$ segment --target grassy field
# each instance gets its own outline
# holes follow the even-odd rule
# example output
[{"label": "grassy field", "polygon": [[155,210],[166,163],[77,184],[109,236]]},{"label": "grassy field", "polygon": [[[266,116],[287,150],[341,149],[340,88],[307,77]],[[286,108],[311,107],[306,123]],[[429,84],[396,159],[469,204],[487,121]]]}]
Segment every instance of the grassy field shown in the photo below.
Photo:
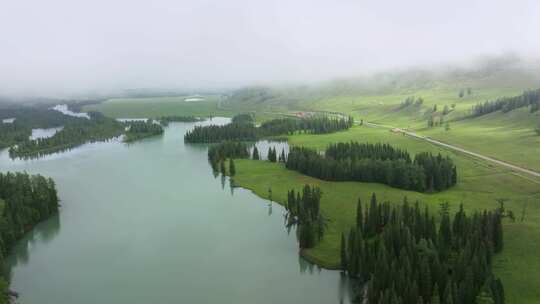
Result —
[{"label": "grassy field", "polygon": [[[357,120],[363,120],[392,127],[406,128],[421,134],[476,152],[511,163],[535,170],[540,170],[540,138],[533,130],[540,122],[540,113],[529,113],[528,108],[523,108],[506,113],[498,112],[476,118],[462,119],[469,114],[472,107],[478,103],[506,96],[515,96],[520,94],[530,85],[535,85],[529,81],[505,83],[502,79],[496,81],[474,81],[432,82],[422,86],[411,86],[371,92],[357,92],[345,89],[328,94],[310,94],[305,91],[304,96],[294,91],[290,92],[296,98],[286,98],[288,92],[280,92],[284,96],[271,93],[272,98],[262,102],[258,100],[242,100],[239,104],[246,107],[259,109],[261,111],[328,111],[345,113],[353,116]],[[422,98],[424,103],[420,106],[416,105],[400,108],[400,104],[408,97]],[[432,114],[437,122],[442,120],[442,125],[427,129],[428,119]],[[471,93],[459,98],[459,93],[462,89],[472,86]],[[444,106],[448,107],[449,113],[443,116]],[[449,121],[450,130],[446,132],[445,125]],[[227,104],[235,104],[232,100]],[[432,113],[436,105],[437,111]],[[540,87],[540,82],[535,86]]]},{"label": "grassy field", "polygon": [[169,115],[199,116],[203,117],[212,115],[215,116],[231,116],[232,112],[225,110],[220,110],[218,106],[221,96],[214,95],[204,96],[204,100],[200,101],[194,101],[188,102],[183,100],[189,96],[159,97],[137,98],[120,98],[110,99],[100,104],[85,106],[82,111],[97,111],[101,112],[107,116],[114,118],[154,118]]},{"label": "grassy field", "polygon": [[529,113],[528,109],[523,108],[506,113],[497,112],[471,120],[463,120],[450,123],[450,130],[446,132],[443,127],[419,130],[419,133],[446,142],[489,156],[510,162],[517,165],[535,170],[540,172],[540,137],[535,132],[532,127],[540,123],[540,113]]},{"label": "grassy field", "polygon": [[302,145],[321,149],[331,142],[355,140],[365,142],[387,142],[407,149],[411,152],[428,151],[436,153],[450,154],[456,162],[459,170],[459,178],[457,186],[441,193],[425,194],[400,190],[379,184],[351,182],[326,182],[311,178],[285,169],[282,165],[261,161],[237,160],[237,174],[234,179],[238,185],[251,189],[261,197],[267,197],[271,187],[273,199],[282,203],[286,198],[287,190],[294,188],[299,189],[306,183],[319,185],[323,191],[322,212],[329,222],[323,241],[314,248],[305,252],[307,258],[327,267],[336,267],[339,262],[340,234],[349,230],[354,221],[356,202],[359,197],[366,203],[374,191],[380,200],[400,202],[405,195],[411,200],[417,200],[429,206],[431,211],[436,212],[441,202],[449,202],[452,210],[456,210],[461,202],[468,211],[477,210],[492,209],[497,206],[496,199],[501,198],[509,199],[505,205],[520,217],[523,207],[527,206],[525,220],[512,223],[505,220],[505,248],[502,254],[497,256],[494,270],[503,279],[509,303],[537,303],[540,298],[540,278],[537,274],[540,270],[540,261],[536,254],[540,247],[540,181],[519,176],[501,167],[488,165],[484,162],[419,141],[383,130],[365,127],[355,127],[348,131],[325,135],[295,135],[290,137],[290,144],[295,145]]},{"label": "grassy field", "polygon": [[[317,86],[278,88],[248,88],[220,101],[220,96],[207,96],[205,102],[187,103],[180,97],[113,99],[98,105],[89,106],[83,110],[98,110],[108,116],[131,118],[164,116],[162,115],[231,116],[238,113],[255,111],[258,122],[296,111],[328,111],[345,113],[358,119],[393,127],[408,128],[413,131],[469,150],[534,170],[540,171],[540,138],[532,130],[540,121],[540,113],[529,113],[527,108],[504,113],[499,112],[472,119],[463,119],[475,104],[505,96],[520,95],[526,88],[540,88],[540,71],[533,76],[528,71],[501,70],[457,74],[438,78],[431,74],[384,76],[369,83],[350,81],[338,81]],[[540,260],[535,253],[540,252],[540,180],[513,172],[508,169],[383,129],[356,126],[347,131],[323,135],[297,134],[289,137],[289,144],[324,149],[329,143],[349,141],[389,143],[406,149],[412,153],[427,151],[451,155],[458,167],[459,177],[456,187],[440,193],[431,194],[403,191],[379,184],[351,182],[324,182],[285,169],[282,165],[261,161],[238,160],[235,181],[240,186],[251,189],[260,196],[266,198],[271,187],[274,201],[285,201],[287,191],[293,188],[299,189],[306,183],[319,185],[323,190],[322,213],[330,221],[323,241],[314,248],[304,253],[307,258],[326,267],[336,267],[339,262],[339,240],[342,232],[347,232],[353,223],[357,198],[366,202],[374,191],[380,200],[400,202],[404,196],[429,206],[431,211],[436,212],[442,202],[448,202],[454,212],[462,202],[468,211],[497,208],[496,199],[507,199],[506,207],[517,215],[517,222],[504,221],[505,250],[496,257],[495,272],[503,279],[508,303],[540,303]],[[449,131],[442,126],[427,129],[427,120],[431,115],[450,123]],[[405,99],[412,96],[424,99],[421,106],[399,107]],[[459,98],[459,91],[470,87],[473,91]],[[446,105],[450,111],[445,116],[442,112]],[[525,221],[519,220],[524,209]],[[435,104],[438,110],[433,113]]]}]

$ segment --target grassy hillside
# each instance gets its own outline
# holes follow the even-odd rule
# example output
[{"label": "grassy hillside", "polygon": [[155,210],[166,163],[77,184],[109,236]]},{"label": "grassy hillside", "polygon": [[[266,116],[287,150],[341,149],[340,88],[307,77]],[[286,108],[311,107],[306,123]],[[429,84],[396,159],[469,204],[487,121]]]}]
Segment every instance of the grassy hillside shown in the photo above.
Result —
[{"label": "grassy hillside", "polygon": [[386,142],[407,149],[411,152],[428,151],[436,153],[450,154],[456,162],[459,172],[458,185],[450,190],[434,194],[425,194],[400,190],[379,184],[351,182],[327,182],[314,179],[286,169],[282,165],[260,161],[238,160],[235,182],[241,186],[251,189],[262,197],[268,197],[268,189],[272,188],[272,197],[279,202],[285,202],[287,190],[294,188],[298,189],[306,183],[319,185],[324,193],[321,204],[323,215],[329,219],[328,228],[322,243],[305,253],[308,258],[328,267],[336,267],[339,262],[340,234],[349,230],[354,221],[356,201],[359,197],[366,203],[373,191],[380,199],[399,203],[404,196],[428,205],[433,212],[437,211],[441,202],[449,202],[453,212],[462,202],[467,210],[492,209],[497,206],[496,199],[503,198],[509,199],[506,206],[519,216],[526,205],[525,221],[505,222],[505,248],[502,254],[497,256],[495,270],[503,279],[508,297],[508,303],[534,303],[540,296],[535,286],[540,286],[540,278],[537,274],[540,270],[540,261],[535,254],[540,248],[540,205],[536,204],[540,199],[540,181],[516,175],[503,168],[490,165],[463,155],[441,149],[430,144],[380,129],[364,127],[355,127],[348,131],[325,135],[295,135],[290,137],[290,143],[321,149],[331,142],[355,140],[365,142]]},{"label": "grassy hillside", "polygon": [[[540,69],[528,69],[518,63],[505,63],[479,67],[475,69],[456,69],[439,72],[416,70],[391,74],[381,74],[365,79],[336,81],[310,86],[271,88],[251,88],[237,91],[222,103],[229,109],[244,108],[261,112],[328,111],[342,112],[355,118],[392,127],[406,128],[430,137],[499,159],[535,170],[540,170],[540,137],[535,134],[534,129],[540,122],[539,113],[529,113],[526,108],[503,113],[499,112],[476,118],[466,118],[472,107],[478,103],[503,97],[515,96],[530,88],[540,88]],[[402,104],[407,98],[422,99],[422,103],[406,106]],[[428,121],[431,116],[439,126],[427,129]],[[446,130],[446,121],[451,129]]]}]

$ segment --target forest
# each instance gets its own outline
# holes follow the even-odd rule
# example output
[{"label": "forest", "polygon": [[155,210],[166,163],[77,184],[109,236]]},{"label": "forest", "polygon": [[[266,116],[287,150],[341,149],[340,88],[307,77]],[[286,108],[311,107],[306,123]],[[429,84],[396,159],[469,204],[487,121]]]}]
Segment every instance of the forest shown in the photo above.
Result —
[{"label": "forest", "polygon": [[269,136],[289,134],[293,134],[298,131],[307,133],[318,134],[332,133],[348,129],[353,126],[355,120],[351,117],[343,118],[332,118],[328,116],[312,116],[314,117],[302,118],[303,119],[289,118],[275,119],[261,124],[260,128],[260,133],[264,136]]},{"label": "forest", "polygon": [[61,151],[68,150],[88,142],[103,141],[119,136],[124,133],[124,125],[116,120],[109,118],[98,112],[89,112],[90,119],[85,118],[74,120],[64,125],[64,128],[53,136],[48,138],[41,138],[33,140],[27,139],[10,148],[9,151],[10,157],[31,158]]},{"label": "forest", "polygon": [[535,90],[529,90],[520,95],[512,97],[502,97],[492,101],[485,101],[484,103],[480,103],[474,106],[471,110],[471,117],[477,117],[498,111],[507,112],[520,108],[525,107],[530,107],[530,112],[533,113],[540,110],[540,88]]},{"label": "forest", "polygon": [[[9,251],[14,245],[16,241],[22,237],[24,233],[30,230],[39,222],[48,218],[52,215],[57,213],[59,205],[59,200],[55,184],[53,180],[39,175],[30,175],[27,173],[9,173],[0,173],[0,263],[4,264],[4,258]],[[2,277],[0,277],[0,303],[8,303],[7,281]]]},{"label": "forest", "polygon": [[12,108],[2,109],[0,116],[0,119],[16,118],[12,123],[0,123],[0,148],[4,148],[26,141],[32,133],[32,129],[39,128],[50,128],[59,127],[69,123],[73,123],[85,119],[65,115],[57,111],[42,107],[10,107]]},{"label": "forest", "polygon": [[131,142],[145,138],[149,137],[163,134],[164,131],[161,125],[152,121],[151,119],[147,121],[133,121],[125,124],[129,125],[125,134],[124,142]]},{"label": "forest", "polygon": [[286,163],[286,168],[297,171],[309,176],[329,181],[353,181],[382,183],[397,188],[422,192],[438,192],[454,186],[457,182],[457,169],[450,157],[443,157],[439,154],[435,156],[428,152],[416,154],[412,160],[408,152],[393,147],[387,144],[361,144],[356,142],[331,144],[325,151],[324,157],[315,150],[303,147],[293,147],[287,156]]},{"label": "forest", "polygon": [[458,304],[489,303],[498,304],[505,303],[504,290],[501,281],[492,273],[493,255],[502,251],[503,247],[502,219],[505,215],[502,207],[494,211],[475,212],[471,217],[465,213],[462,205],[452,220],[446,203],[441,204],[439,226],[427,208],[421,212],[418,202],[410,205],[405,197],[401,205],[394,205],[387,202],[379,203],[373,193],[369,205],[364,206],[359,199],[357,207],[356,224],[347,235],[341,234],[341,265],[344,272],[358,281],[356,289],[359,302],[366,299],[368,303],[401,303],[406,304],[429,303]]},{"label": "forest", "polygon": [[249,114],[241,114],[234,117],[231,123],[221,126],[216,125],[204,126],[197,126],[192,130],[186,133],[184,137],[186,142],[195,143],[211,143],[234,140],[243,141],[254,141],[264,137],[291,134],[297,132],[303,132],[316,134],[331,133],[350,128],[355,121],[351,118],[331,118],[327,116],[317,116],[306,118],[288,118],[276,119],[265,122],[259,127],[255,127],[253,117]]}]

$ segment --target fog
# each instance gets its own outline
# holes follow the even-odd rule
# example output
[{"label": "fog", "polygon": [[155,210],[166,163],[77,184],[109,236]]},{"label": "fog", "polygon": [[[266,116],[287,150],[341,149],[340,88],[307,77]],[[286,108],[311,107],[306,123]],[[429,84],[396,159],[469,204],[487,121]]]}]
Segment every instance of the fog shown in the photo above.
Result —
[{"label": "fog", "polygon": [[50,95],[79,94],[135,88],[218,88],[257,84],[305,82],[359,75],[376,71],[418,65],[430,65],[467,60],[481,56],[514,53],[529,57],[539,53],[540,1],[459,0],[449,1],[344,1],[291,0],[275,1],[232,0],[224,1],[194,0],[158,0],[148,1],[126,0],[96,0],[88,1],[66,0],[21,0],[17,1],[2,1],[0,8],[0,94]]}]

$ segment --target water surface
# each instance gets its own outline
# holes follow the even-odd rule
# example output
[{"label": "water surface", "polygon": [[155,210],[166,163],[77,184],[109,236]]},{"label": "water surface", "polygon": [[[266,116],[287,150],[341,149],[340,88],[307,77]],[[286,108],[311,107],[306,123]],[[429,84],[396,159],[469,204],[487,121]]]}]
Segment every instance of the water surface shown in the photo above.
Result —
[{"label": "water surface", "polygon": [[171,123],[162,136],[127,145],[116,141],[84,145],[79,148],[34,160],[10,160],[5,150],[0,153],[0,171],[26,171],[51,176],[56,180],[62,207],[59,215],[39,225],[20,242],[7,259],[11,277],[11,288],[20,293],[20,304],[168,303],[348,303],[346,285],[337,271],[321,270],[299,258],[294,231],[289,235],[283,225],[283,209],[256,196],[246,189],[230,189],[228,180],[213,175],[208,164],[205,145],[184,145],[183,134],[196,123]]}]

